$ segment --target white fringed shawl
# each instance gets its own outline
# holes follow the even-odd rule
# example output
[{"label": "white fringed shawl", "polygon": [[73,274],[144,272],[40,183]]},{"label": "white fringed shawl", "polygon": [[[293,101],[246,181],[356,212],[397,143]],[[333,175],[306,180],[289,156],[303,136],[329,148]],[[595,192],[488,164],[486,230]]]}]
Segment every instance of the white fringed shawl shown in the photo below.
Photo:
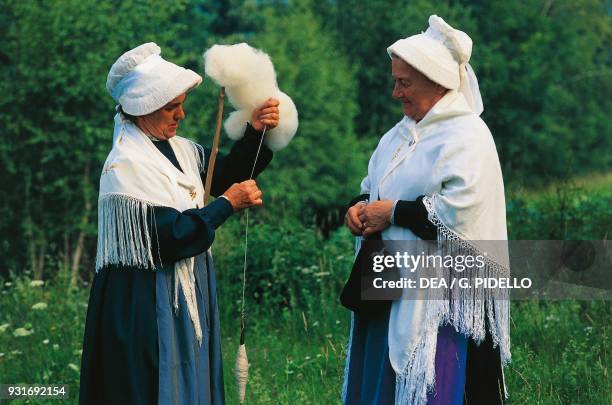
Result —
[{"label": "white fringed shawl", "polygon": [[[421,195],[425,195],[424,202],[429,214],[429,220],[437,226],[441,246],[452,249],[453,253],[474,254],[487,250],[489,258],[481,276],[506,276],[510,275],[506,242],[483,244],[476,241],[507,241],[504,189],[501,170],[494,142],[486,125],[457,91],[449,91],[418,124],[407,116],[383,136],[369,163],[368,174],[362,183],[361,193],[369,193],[371,201],[387,199],[414,200]],[[427,392],[434,386],[436,342],[438,327],[450,321],[458,331],[480,342],[484,339],[486,317],[494,344],[500,347],[501,361],[505,363],[510,360],[509,334],[509,300],[496,299],[484,291],[474,294],[473,290],[459,289],[452,292],[459,300],[427,299],[415,292],[404,291],[404,299],[392,302],[388,337],[390,361],[396,373],[396,404],[425,404]],[[381,233],[384,240],[419,240],[410,229],[392,225]],[[450,277],[449,270],[436,269],[438,276]]]},{"label": "white fringed shawl", "polygon": [[[187,209],[203,207],[204,188],[200,176],[203,167],[201,147],[189,140],[178,136],[168,139],[184,173],[179,170],[156,148],[151,140],[135,125],[118,113],[115,117],[115,126],[113,138],[113,147],[106,160],[101,174],[98,207],[98,241],[96,263],[96,272],[108,265],[133,266],[145,269],[155,269],[154,262],[159,251],[157,246],[152,246],[151,231],[155,232],[154,223],[147,222],[147,211],[154,206],[172,207],[181,212]],[[202,333],[199,319],[195,292],[194,257],[177,261],[174,266],[175,274],[174,308],[178,310],[178,289],[180,285],[185,297],[198,342],[202,342]]]}]

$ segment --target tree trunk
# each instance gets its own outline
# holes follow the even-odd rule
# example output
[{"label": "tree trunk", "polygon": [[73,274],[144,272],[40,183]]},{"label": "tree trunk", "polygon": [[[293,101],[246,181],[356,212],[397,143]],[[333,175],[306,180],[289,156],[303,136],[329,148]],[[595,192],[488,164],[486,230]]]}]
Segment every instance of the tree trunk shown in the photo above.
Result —
[{"label": "tree trunk", "polygon": [[84,167],[82,186],[84,202],[84,209],[80,224],[79,225],[79,233],[73,254],[72,256],[71,267],[70,287],[76,287],[78,281],[80,264],[83,252],[85,246],[86,230],[91,212],[92,207],[91,198],[91,194],[88,182],[89,178],[89,163]]}]

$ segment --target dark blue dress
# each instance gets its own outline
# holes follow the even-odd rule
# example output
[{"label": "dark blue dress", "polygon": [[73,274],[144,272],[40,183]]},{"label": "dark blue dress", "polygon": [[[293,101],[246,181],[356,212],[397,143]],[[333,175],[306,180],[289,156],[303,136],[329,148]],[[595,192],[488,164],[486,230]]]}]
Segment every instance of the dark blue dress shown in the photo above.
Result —
[{"label": "dark blue dress", "polygon": [[[81,373],[80,404],[224,404],[223,374],[220,341],[220,331],[215,274],[211,258],[207,251],[213,242],[215,231],[233,212],[231,205],[222,197],[203,208],[181,212],[169,207],[154,207],[150,218],[155,221],[156,232],[152,234],[153,246],[159,246],[160,262],[154,271],[124,266],[109,266],[102,269],[95,275],[91,290],[85,328]],[[234,183],[249,178],[261,136],[248,125],[244,138],[236,142],[227,156],[217,158],[211,194],[217,197]],[[174,278],[174,262],[187,257],[195,257],[196,296],[203,335],[202,345],[198,344],[182,293],[179,288],[179,308],[176,313],[173,306]],[[268,165],[272,157],[271,150],[262,145],[255,172],[255,177]],[[182,170],[168,141],[159,141],[154,144],[178,169]]]}]

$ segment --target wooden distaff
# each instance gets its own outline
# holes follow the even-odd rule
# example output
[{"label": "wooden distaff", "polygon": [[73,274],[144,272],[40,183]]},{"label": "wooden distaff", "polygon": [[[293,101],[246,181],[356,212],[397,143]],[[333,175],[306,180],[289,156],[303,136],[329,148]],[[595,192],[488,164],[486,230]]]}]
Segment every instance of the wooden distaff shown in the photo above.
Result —
[{"label": "wooden distaff", "polygon": [[223,118],[223,114],[225,93],[225,88],[221,86],[218,98],[218,108],[215,132],[211,152],[209,159],[207,168],[207,172],[205,184],[204,201],[205,207],[208,203],[208,199],[209,199],[216,159],[218,153],[218,149],[220,137],[221,127]]}]

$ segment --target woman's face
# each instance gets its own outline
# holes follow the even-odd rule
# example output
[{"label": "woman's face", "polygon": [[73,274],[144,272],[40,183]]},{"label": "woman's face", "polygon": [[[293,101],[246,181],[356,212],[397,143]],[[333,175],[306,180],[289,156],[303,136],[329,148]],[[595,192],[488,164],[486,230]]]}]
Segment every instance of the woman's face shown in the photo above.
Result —
[{"label": "woman's face", "polygon": [[420,72],[398,57],[392,57],[392,76],[395,82],[392,94],[394,98],[402,103],[404,114],[416,121],[421,120],[426,114],[445,93],[447,91],[443,87],[433,82]]},{"label": "woman's face", "polygon": [[185,114],[183,109],[183,105],[186,99],[186,94],[182,94],[171,101],[160,109],[146,115],[136,117],[136,123],[140,129],[158,139],[162,140],[166,140],[175,136],[179,125],[179,122],[185,118]]}]

